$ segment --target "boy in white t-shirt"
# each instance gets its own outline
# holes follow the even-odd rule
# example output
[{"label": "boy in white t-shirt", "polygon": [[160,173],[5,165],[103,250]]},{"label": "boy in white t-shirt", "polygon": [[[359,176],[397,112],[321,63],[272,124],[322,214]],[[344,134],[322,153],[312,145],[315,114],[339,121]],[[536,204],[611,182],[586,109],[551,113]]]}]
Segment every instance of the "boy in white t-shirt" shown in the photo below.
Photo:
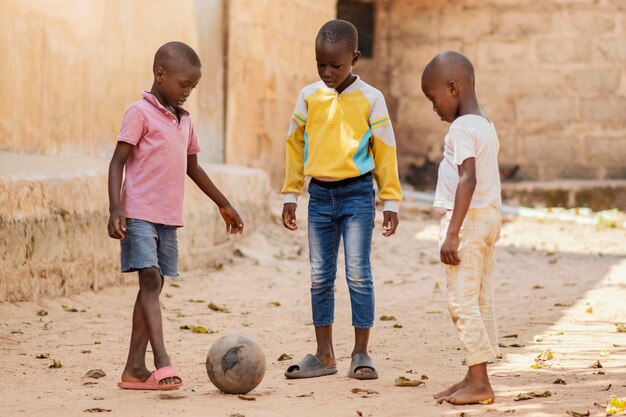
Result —
[{"label": "boy in white t-shirt", "polygon": [[459,52],[448,51],[437,54],[425,68],[422,77],[422,90],[442,120],[452,124],[444,141],[443,159],[440,165],[434,206],[445,209],[446,213],[441,220],[440,235],[440,259],[444,263],[449,299],[449,311],[464,348],[468,370],[462,381],[435,395],[439,403],[446,401],[453,404],[490,404],[496,399],[487,374],[487,363],[499,355],[493,293],[494,244],[499,238],[501,223],[501,192],[497,158],[499,143],[495,128],[479,104],[474,89],[474,71],[471,62]]}]

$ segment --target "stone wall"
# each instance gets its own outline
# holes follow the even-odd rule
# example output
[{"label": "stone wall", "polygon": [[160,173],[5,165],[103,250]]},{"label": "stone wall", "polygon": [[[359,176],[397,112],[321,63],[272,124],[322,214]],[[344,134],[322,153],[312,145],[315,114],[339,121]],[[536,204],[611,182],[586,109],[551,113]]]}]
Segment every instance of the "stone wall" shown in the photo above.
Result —
[{"label": "stone wall", "polygon": [[296,1],[288,0],[230,0],[228,4],[228,57],[226,155],[226,162],[261,168],[269,172],[275,189],[279,190],[284,175],[285,141],[288,127],[298,94],[302,87],[318,80],[314,50],[314,40],[320,25],[335,17],[335,0]]},{"label": "stone wall", "polygon": [[379,87],[386,94],[396,130],[403,177],[428,175],[441,156],[442,140],[448,125],[439,121],[421,91],[420,78],[423,67],[439,50],[452,49],[465,53],[475,64],[478,97],[498,128],[501,144],[500,162],[504,165],[520,165],[517,179],[544,180],[559,178],[584,179],[626,178],[626,66],[626,1],[616,0],[376,0],[377,10],[375,52],[372,60],[363,60],[356,71]]},{"label": "stone wall", "polygon": [[[21,155],[0,152],[0,165],[5,170],[0,177],[0,301],[36,300],[43,297],[67,296],[85,290],[98,290],[106,286],[136,280],[136,274],[120,274],[119,269],[119,242],[108,237],[106,229],[108,218],[107,170],[108,160],[104,159]],[[180,271],[217,265],[229,258],[226,232],[222,219],[213,203],[188,179],[185,194],[185,226],[178,232]],[[236,208],[244,220],[247,233],[270,220],[268,198],[270,189],[267,174],[259,170],[232,166],[203,164],[207,172]],[[229,240],[243,239],[243,235]]]},{"label": "stone wall", "polygon": [[133,102],[141,98],[140,91],[150,89],[152,82],[152,60],[157,48],[169,40],[182,40],[197,50],[204,64],[202,81],[190,99],[189,107],[196,124],[203,151],[200,155],[202,160],[223,161],[223,90],[223,0],[158,0],[158,8],[152,0],[41,0],[34,1],[3,0],[0,4],[0,49],[3,53],[3,68],[0,83],[0,150],[56,155],[80,155],[103,156],[112,153],[124,110]]}]

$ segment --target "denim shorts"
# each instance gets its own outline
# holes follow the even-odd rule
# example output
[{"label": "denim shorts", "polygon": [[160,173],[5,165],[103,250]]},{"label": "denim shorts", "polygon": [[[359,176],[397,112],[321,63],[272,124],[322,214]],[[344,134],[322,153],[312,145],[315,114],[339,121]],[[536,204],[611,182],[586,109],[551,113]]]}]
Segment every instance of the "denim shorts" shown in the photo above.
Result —
[{"label": "denim shorts", "polygon": [[136,219],[127,219],[125,238],[121,240],[121,272],[132,272],[154,267],[158,269],[161,275],[174,277],[178,276],[178,260],[177,227],[153,223],[148,221]]}]

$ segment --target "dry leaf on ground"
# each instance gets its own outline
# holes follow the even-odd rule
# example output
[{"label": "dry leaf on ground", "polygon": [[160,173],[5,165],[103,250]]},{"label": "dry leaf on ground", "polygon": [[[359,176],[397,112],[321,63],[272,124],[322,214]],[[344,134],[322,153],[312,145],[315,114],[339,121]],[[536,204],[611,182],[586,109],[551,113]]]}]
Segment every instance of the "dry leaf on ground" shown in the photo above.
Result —
[{"label": "dry leaf on ground", "polygon": [[551,392],[546,390],[547,391],[541,392],[534,392],[521,393],[517,395],[514,399],[514,401],[518,401],[529,400],[535,398],[542,398],[549,397],[553,394]]},{"label": "dry leaf on ground", "polygon": [[286,353],[282,353],[277,360],[280,361],[290,360],[293,359],[293,356]]},{"label": "dry leaf on ground", "polygon": [[106,373],[101,369],[93,369],[89,371],[85,374],[86,379],[87,378],[91,378],[98,379],[106,376]]},{"label": "dry leaf on ground", "polygon": [[351,392],[355,394],[362,394],[360,395],[364,398],[368,398],[372,395],[380,394],[378,392],[373,390],[367,389],[358,388],[354,388],[350,390],[352,391]]},{"label": "dry leaf on ground", "polygon": [[531,368],[536,369],[548,369],[553,365],[550,361],[554,358],[552,353],[549,349],[545,349],[547,350],[542,351],[538,356],[534,358],[535,362],[535,364],[531,365]]},{"label": "dry leaf on ground", "polygon": [[585,412],[567,411],[567,414],[573,417],[589,417],[590,415],[589,409]]},{"label": "dry leaf on ground", "polygon": [[56,369],[58,369],[62,367],[62,364],[60,360],[54,359],[52,364],[49,365],[49,368]]},{"label": "dry leaf on ground", "polygon": [[208,308],[214,311],[219,312],[226,313],[230,313],[230,310],[225,306],[219,306],[213,302],[211,302],[208,304]]},{"label": "dry leaf on ground", "polygon": [[394,385],[400,387],[411,387],[418,386],[423,384],[425,383],[421,380],[412,380],[403,376],[400,376],[394,380]]},{"label": "dry leaf on ground", "polygon": [[213,333],[213,332],[206,329],[205,327],[201,326],[196,326],[191,329],[192,333],[206,334]]},{"label": "dry leaf on ground", "polygon": [[611,397],[607,405],[606,410],[606,416],[621,415],[626,414],[626,398]]},{"label": "dry leaf on ground", "polygon": [[507,345],[503,343],[498,343],[499,347],[504,348],[520,348],[525,346],[525,345],[517,343],[515,343]]}]

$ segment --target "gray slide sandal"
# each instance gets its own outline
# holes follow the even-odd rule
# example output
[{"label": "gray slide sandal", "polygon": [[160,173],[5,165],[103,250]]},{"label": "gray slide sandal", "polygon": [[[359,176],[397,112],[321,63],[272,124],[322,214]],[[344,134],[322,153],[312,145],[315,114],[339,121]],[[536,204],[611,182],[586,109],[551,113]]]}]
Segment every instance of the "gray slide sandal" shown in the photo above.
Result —
[{"label": "gray slide sandal", "polygon": [[291,379],[311,378],[335,374],[337,370],[336,366],[323,366],[315,356],[311,354],[307,354],[301,361],[296,364],[290,366],[284,374],[286,378]]},{"label": "gray slide sandal", "polygon": [[[378,379],[378,374],[373,361],[371,357],[364,353],[356,353],[352,358],[352,359],[348,374],[348,377],[360,380]],[[372,372],[367,374],[356,374],[356,371],[364,368],[368,368],[372,370]]]}]

